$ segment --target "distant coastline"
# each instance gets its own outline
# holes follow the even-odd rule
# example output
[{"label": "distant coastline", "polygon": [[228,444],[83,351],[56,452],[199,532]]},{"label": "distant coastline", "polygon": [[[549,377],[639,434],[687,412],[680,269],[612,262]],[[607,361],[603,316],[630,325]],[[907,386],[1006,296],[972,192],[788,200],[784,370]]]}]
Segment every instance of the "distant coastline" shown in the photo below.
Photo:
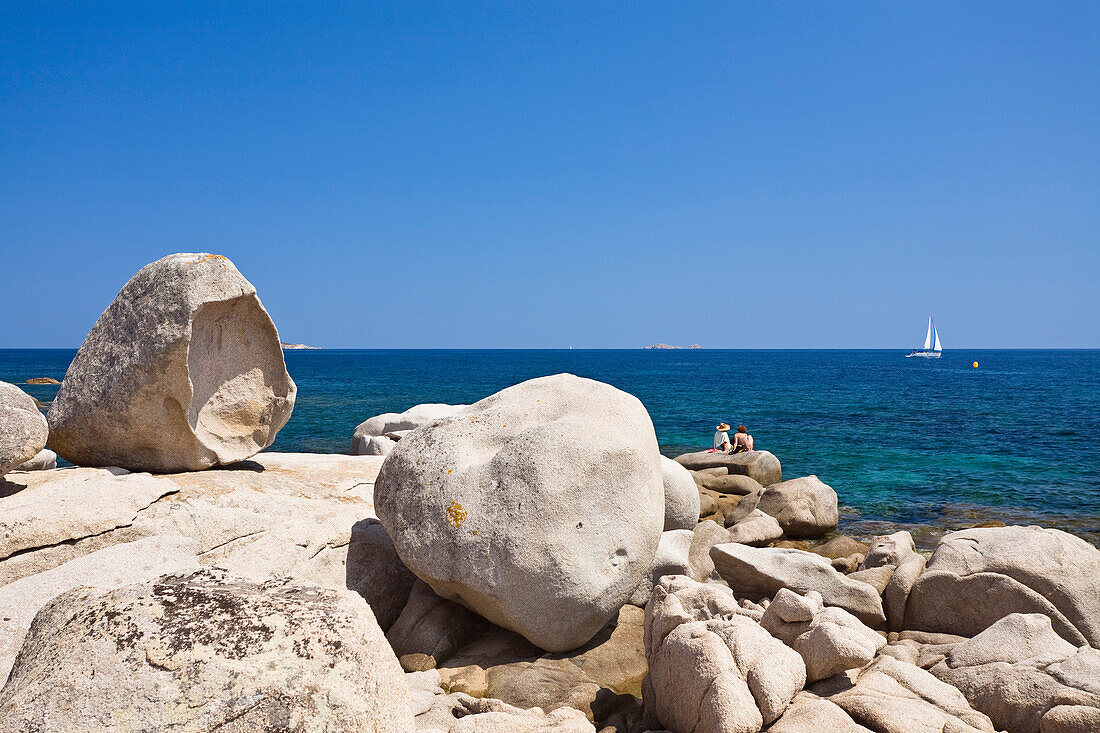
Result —
[{"label": "distant coastline", "polygon": [[[643,347],[646,350],[676,350],[684,348],[684,347],[662,343],[657,343],[652,345]],[[686,348],[692,350],[701,349],[702,347],[698,344],[693,344]]]},{"label": "distant coastline", "polygon": [[320,347],[302,344],[280,342],[280,345],[283,350],[318,350],[322,348]]}]

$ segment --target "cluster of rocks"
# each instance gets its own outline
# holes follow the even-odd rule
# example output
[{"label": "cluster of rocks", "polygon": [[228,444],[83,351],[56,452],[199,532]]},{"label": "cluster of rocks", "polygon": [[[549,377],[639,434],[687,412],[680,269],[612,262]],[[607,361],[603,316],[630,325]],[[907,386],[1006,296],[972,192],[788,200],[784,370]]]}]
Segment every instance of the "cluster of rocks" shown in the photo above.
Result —
[{"label": "cluster of rocks", "polygon": [[[838,494],[814,475],[783,480],[781,463],[772,453],[660,455],[651,420],[638,399],[609,385],[566,374],[525,381],[470,405],[424,405],[371,418],[355,428],[351,455],[261,453],[288,418],[295,396],[274,328],[251,287],[228,261],[213,255],[172,255],[139,271],[97,323],[66,376],[46,423],[33,400],[10,384],[0,388],[0,731],[102,730],[307,730],[458,733],[716,733],[1037,731],[1058,733],[1100,731],[1100,550],[1071,534],[1035,527],[976,528],[948,534],[926,558],[907,531],[860,540],[837,534]],[[47,442],[74,467],[37,465]]]}]

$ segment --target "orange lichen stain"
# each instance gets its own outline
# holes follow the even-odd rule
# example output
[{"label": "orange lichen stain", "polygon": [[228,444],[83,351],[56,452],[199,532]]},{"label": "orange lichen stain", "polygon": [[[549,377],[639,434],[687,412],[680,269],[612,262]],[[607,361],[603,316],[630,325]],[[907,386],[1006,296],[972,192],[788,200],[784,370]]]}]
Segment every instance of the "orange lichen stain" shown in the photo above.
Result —
[{"label": "orange lichen stain", "polygon": [[193,263],[191,265],[196,265],[211,260],[226,260],[227,258],[221,255],[213,254],[206,254],[206,255]]},{"label": "orange lichen stain", "polygon": [[467,518],[467,511],[458,503],[453,500],[446,510],[449,523],[455,528],[459,528]]},{"label": "orange lichen stain", "polygon": [[475,530],[472,530],[472,535],[476,535],[479,533]]},{"label": "orange lichen stain", "polygon": [[452,469],[448,469],[447,473],[449,474],[453,472],[453,470]]}]

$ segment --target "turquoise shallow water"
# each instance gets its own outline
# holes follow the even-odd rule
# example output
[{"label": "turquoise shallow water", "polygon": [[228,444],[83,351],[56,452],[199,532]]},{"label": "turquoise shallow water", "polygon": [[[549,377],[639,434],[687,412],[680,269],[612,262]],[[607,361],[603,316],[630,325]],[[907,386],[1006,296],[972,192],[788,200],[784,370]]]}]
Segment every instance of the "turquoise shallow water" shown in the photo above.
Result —
[{"label": "turquoise shallow water", "polygon": [[[857,531],[875,531],[886,523],[957,527],[990,519],[1030,521],[1069,529],[1097,543],[1100,535],[1100,351],[947,351],[940,360],[904,359],[904,351],[580,351],[287,351],[287,365],[300,390],[294,414],[272,448],[284,451],[346,452],[354,426],[369,416],[423,402],[470,402],[524,379],[565,371],[608,382],[638,396],[650,411],[662,449],[668,456],[708,445],[717,422],[746,423],[758,446],[780,457],[786,478],[815,473],[836,489],[845,508],[843,525]],[[36,376],[63,377],[74,350],[0,350],[0,380],[19,383]],[[21,385],[42,401],[52,399],[56,386]]]}]

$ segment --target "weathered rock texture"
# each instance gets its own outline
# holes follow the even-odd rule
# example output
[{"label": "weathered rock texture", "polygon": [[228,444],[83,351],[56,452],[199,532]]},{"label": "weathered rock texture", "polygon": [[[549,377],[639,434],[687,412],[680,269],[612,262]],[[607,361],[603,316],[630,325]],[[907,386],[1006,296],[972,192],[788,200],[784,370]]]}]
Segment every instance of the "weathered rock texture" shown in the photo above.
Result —
[{"label": "weathered rock texture", "polygon": [[9,496],[0,496],[0,585],[50,569],[102,548],[155,535],[182,535],[194,540],[201,565],[216,565],[256,581],[285,575],[326,587],[357,590],[371,605],[381,626],[387,629],[404,607],[413,580],[373,512],[373,483],[383,458],[366,456],[264,453],[239,466],[155,477],[145,474],[115,475],[107,469],[75,468],[8,474],[9,484],[18,490]]},{"label": "weathered rock texture", "polygon": [[799,653],[806,665],[807,681],[817,681],[849,669],[860,668],[872,661],[878,651],[886,645],[886,639],[863,624],[854,616],[841,608],[823,605],[821,595],[813,590],[803,596],[784,588],[777,593],[760,620],[761,626]]},{"label": "weathered rock texture", "polygon": [[132,583],[151,580],[165,574],[198,569],[194,542],[188,538],[176,536],[156,536],[103,549],[70,561],[58,567],[0,586],[0,688],[6,679],[35,614],[48,602],[65,591],[81,586],[108,589]]},{"label": "weathered rock texture", "polygon": [[685,529],[690,530],[698,523],[700,512],[700,496],[694,480],[688,470],[671,459],[661,456],[660,460],[663,480],[665,514],[663,527],[665,531]]},{"label": "weathered rock texture", "polygon": [[738,596],[753,596],[771,598],[784,587],[803,595],[813,590],[820,594],[826,605],[841,607],[872,628],[885,622],[880,595],[871,585],[845,577],[833,568],[828,559],[810,552],[781,548],[755,548],[733,543],[717,545],[711,548],[710,555],[718,572]]},{"label": "weathered rock texture", "polygon": [[881,657],[854,676],[854,682],[843,676],[826,679],[814,686],[810,691],[826,696],[829,701],[839,706],[858,723],[879,733],[992,733],[995,729],[988,717],[972,708],[959,690],[941,681],[923,669],[890,657]]},{"label": "weathered rock texture", "polygon": [[738,608],[735,600],[717,587],[700,584],[683,577],[667,577],[658,585],[646,610],[645,644],[650,670],[645,689],[647,709],[651,705],[660,724],[677,733],[754,733],[779,718],[805,683],[805,668],[800,656],[772,636]]},{"label": "weathered rock texture", "polygon": [[649,415],[637,399],[603,383],[564,374],[527,381],[491,396],[454,415],[413,431],[402,439],[386,459],[379,474],[375,494],[377,512],[407,566],[444,598],[458,600],[495,623],[518,632],[550,652],[570,650],[590,639],[629,598],[651,566],[664,522],[664,499],[658,448]]},{"label": "weathered rock texture", "polygon": [[366,604],[356,594],[274,580],[258,585],[213,568],[104,592],[86,588],[72,590],[55,599],[36,616],[7,685],[0,693],[0,730],[5,733],[82,729],[143,731],[182,730],[317,730],[382,733],[411,733],[414,724],[403,673]]},{"label": "weathered rock texture", "polygon": [[251,285],[224,256],[206,254],[172,254],[144,267],[126,284],[89,333],[70,366],[50,410],[50,447],[67,460],[81,466],[112,466],[160,472],[197,470],[246,459],[269,445],[290,416],[297,391],[285,367],[277,331]]},{"label": "weathered rock texture", "polygon": [[775,518],[757,509],[728,527],[730,541],[743,544],[755,546],[765,545],[782,537],[783,531]]},{"label": "weathered rock texture", "polygon": [[[1053,631],[1049,617],[1041,614],[1010,614],[971,639],[957,643],[931,671],[938,678],[960,689],[973,707],[988,715],[998,728],[1021,733],[1053,730],[1075,730],[1070,724],[1075,718],[1085,722],[1100,719],[1100,651],[1086,646],[1076,648]],[[1058,706],[1073,706],[1075,710],[1051,711]],[[1098,729],[1084,727],[1075,729],[1083,732]]]},{"label": "weathered rock texture", "polygon": [[595,733],[595,728],[579,710],[562,707],[547,713],[539,708],[523,709],[496,699],[475,697],[460,692],[446,693],[442,686],[439,672],[435,670],[407,674],[417,733]]},{"label": "weathered rock texture", "polygon": [[818,537],[837,527],[839,517],[837,493],[816,476],[812,475],[769,485],[761,496],[756,508],[776,518],[786,535],[791,538]]},{"label": "weathered rock texture", "polygon": [[725,468],[729,474],[736,474],[748,476],[764,486],[779,482],[783,479],[780,461],[771,452],[758,450],[731,455],[719,452],[713,453],[702,451],[680,455],[675,460],[688,469],[695,471],[713,468]]},{"label": "weathered rock texture", "polygon": [[946,535],[937,547],[924,573],[915,581],[905,607],[905,628],[952,633],[970,637],[979,633],[1009,613],[1041,613],[1050,617],[1055,631],[1074,645],[1100,645],[1100,550],[1079,538],[1061,531],[1033,526],[1010,526],[997,528],[968,529]]},{"label": "weathered rock texture", "polygon": [[47,442],[48,428],[45,418],[39,410],[33,398],[14,385],[0,381],[0,475],[4,475],[20,465],[34,458],[43,448]]},{"label": "weathered rock texture", "polygon": [[43,470],[53,469],[57,467],[57,455],[54,451],[47,449],[43,449],[37,453],[34,457],[18,466],[18,470],[22,471]]},{"label": "weathered rock texture", "polygon": [[429,403],[416,405],[401,413],[385,413],[370,418],[358,425],[353,434],[351,449],[352,455],[386,455],[396,444],[395,440],[386,436],[398,432],[403,433],[457,413],[464,409],[467,405],[453,405]]}]

